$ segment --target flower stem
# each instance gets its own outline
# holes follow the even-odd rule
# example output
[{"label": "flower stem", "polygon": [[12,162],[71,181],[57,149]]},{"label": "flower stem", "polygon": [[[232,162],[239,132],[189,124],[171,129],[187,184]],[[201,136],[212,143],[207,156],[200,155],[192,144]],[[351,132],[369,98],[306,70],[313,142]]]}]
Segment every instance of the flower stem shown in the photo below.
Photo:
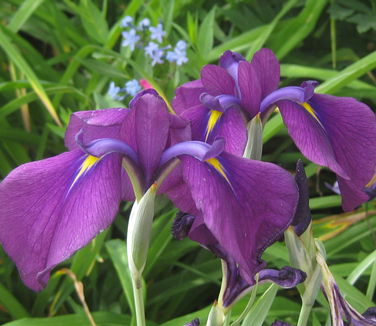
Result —
[{"label": "flower stem", "polygon": [[136,316],[137,326],[146,326],[145,317],[144,305],[142,289],[142,280],[141,275],[136,276],[131,274],[134,299]]},{"label": "flower stem", "polygon": [[312,307],[312,305],[310,305],[302,304],[299,317],[297,326],[306,326],[309,318]]}]

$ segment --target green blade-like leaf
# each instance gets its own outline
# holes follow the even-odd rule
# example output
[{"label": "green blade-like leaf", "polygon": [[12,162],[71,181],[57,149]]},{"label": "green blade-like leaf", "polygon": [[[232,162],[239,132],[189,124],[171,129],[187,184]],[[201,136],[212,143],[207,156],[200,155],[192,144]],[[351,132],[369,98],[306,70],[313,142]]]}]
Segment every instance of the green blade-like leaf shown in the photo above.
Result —
[{"label": "green blade-like leaf", "polygon": [[22,4],[21,6],[13,16],[10,21],[8,25],[8,27],[12,32],[16,33],[21,29],[23,25],[34,12],[41,4],[44,0],[25,0]]},{"label": "green blade-like leaf", "polygon": [[55,109],[39,80],[23,57],[21,55],[19,52],[13,45],[8,38],[4,33],[2,29],[6,27],[0,27],[0,45],[6,53],[11,61],[20,69],[26,77],[30,83],[35,92],[46,108],[54,120],[59,126],[61,123]]}]

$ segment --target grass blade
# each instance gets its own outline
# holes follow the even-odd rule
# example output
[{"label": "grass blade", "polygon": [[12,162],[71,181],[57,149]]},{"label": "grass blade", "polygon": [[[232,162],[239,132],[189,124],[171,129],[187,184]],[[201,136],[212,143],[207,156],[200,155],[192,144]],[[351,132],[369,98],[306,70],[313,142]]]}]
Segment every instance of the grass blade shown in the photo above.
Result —
[{"label": "grass blade", "polygon": [[59,118],[54,107],[51,102],[39,80],[33,71],[25,60],[18,51],[9,40],[7,36],[4,33],[1,27],[0,28],[0,45],[6,53],[11,61],[23,72],[30,83],[35,92],[46,108],[57,125],[62,126]]}]

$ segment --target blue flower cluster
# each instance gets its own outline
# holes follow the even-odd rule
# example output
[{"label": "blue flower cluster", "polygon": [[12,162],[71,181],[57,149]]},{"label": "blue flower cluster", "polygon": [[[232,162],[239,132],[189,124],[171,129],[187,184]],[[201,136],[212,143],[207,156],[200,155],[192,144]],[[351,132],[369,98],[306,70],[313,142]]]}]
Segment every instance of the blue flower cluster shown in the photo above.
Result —
[{"label": "blue flower cluster", "polygon": [[131,16],[125,16],[121,22],[121,26],[125,29],[122,33],[123,39],[122,46],[127,47],[132,51],[135,51],[136,45],[144,50],[145,55],[152,60],[151,65],[162,64],[166,60],[170,62],[173,62],[180,66],[188,62],[187,53],[187,43],[180,39],[175,46],[168,45],[162,46],[162,44],[166,35],[166,31],[164,31],[162,23],[158,23],[157,26],[151,26],[151,21],[147,18],[142,19],[137,25],[135,25]]},{"label": "blue flower cluster", "polygon": [[141,86],[137,80],[133,79],[125,83],[125,86],[121,89],[118,85],[117,87],[113,81],[112,81],[109,86],[107,93],[111,98],[117,101],[122,101],[125,97],[129,96],[133,97],[134,96],[141,90]]}]

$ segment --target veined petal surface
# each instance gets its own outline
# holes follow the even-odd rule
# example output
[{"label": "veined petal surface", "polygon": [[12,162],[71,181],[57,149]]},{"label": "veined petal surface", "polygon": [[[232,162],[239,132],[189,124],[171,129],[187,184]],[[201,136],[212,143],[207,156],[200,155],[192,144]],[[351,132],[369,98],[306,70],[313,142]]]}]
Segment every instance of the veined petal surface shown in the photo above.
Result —
[{"label": "veined petal surface", "polygon": [[110,154],[101,159],[89,158],[80,150],[76,149],[50,158],[22,165],[11,172],[0,184],[0,242],[6,251],[15,262],[18,268],[21,277],[27,286],[36,291],[41,290],[47,283],[51,269],[58,264],[69,257],[76,251],[84,246],[100,232],[107,228],[114,218],[118,209],[121,196],[120,169],[121,169],[120,158],[118,154]]},{"label": "veined petal surface", "polygon": [[184,180],[190,188],[192,196],[197,208],[201,211],[205,224],[219,243],[239,265],[244,278],[248,283],[252,284],[254,274],[262,268],[261,254],[269,245],[278,239],[291,222],[294,214],[298,199],[297,188],[291,175],[279,167],[272,164],[240,158],[227,153],[222,153],[217,159],[221,166],[221,170],[208,164],[187,156],[181,156]]}]

